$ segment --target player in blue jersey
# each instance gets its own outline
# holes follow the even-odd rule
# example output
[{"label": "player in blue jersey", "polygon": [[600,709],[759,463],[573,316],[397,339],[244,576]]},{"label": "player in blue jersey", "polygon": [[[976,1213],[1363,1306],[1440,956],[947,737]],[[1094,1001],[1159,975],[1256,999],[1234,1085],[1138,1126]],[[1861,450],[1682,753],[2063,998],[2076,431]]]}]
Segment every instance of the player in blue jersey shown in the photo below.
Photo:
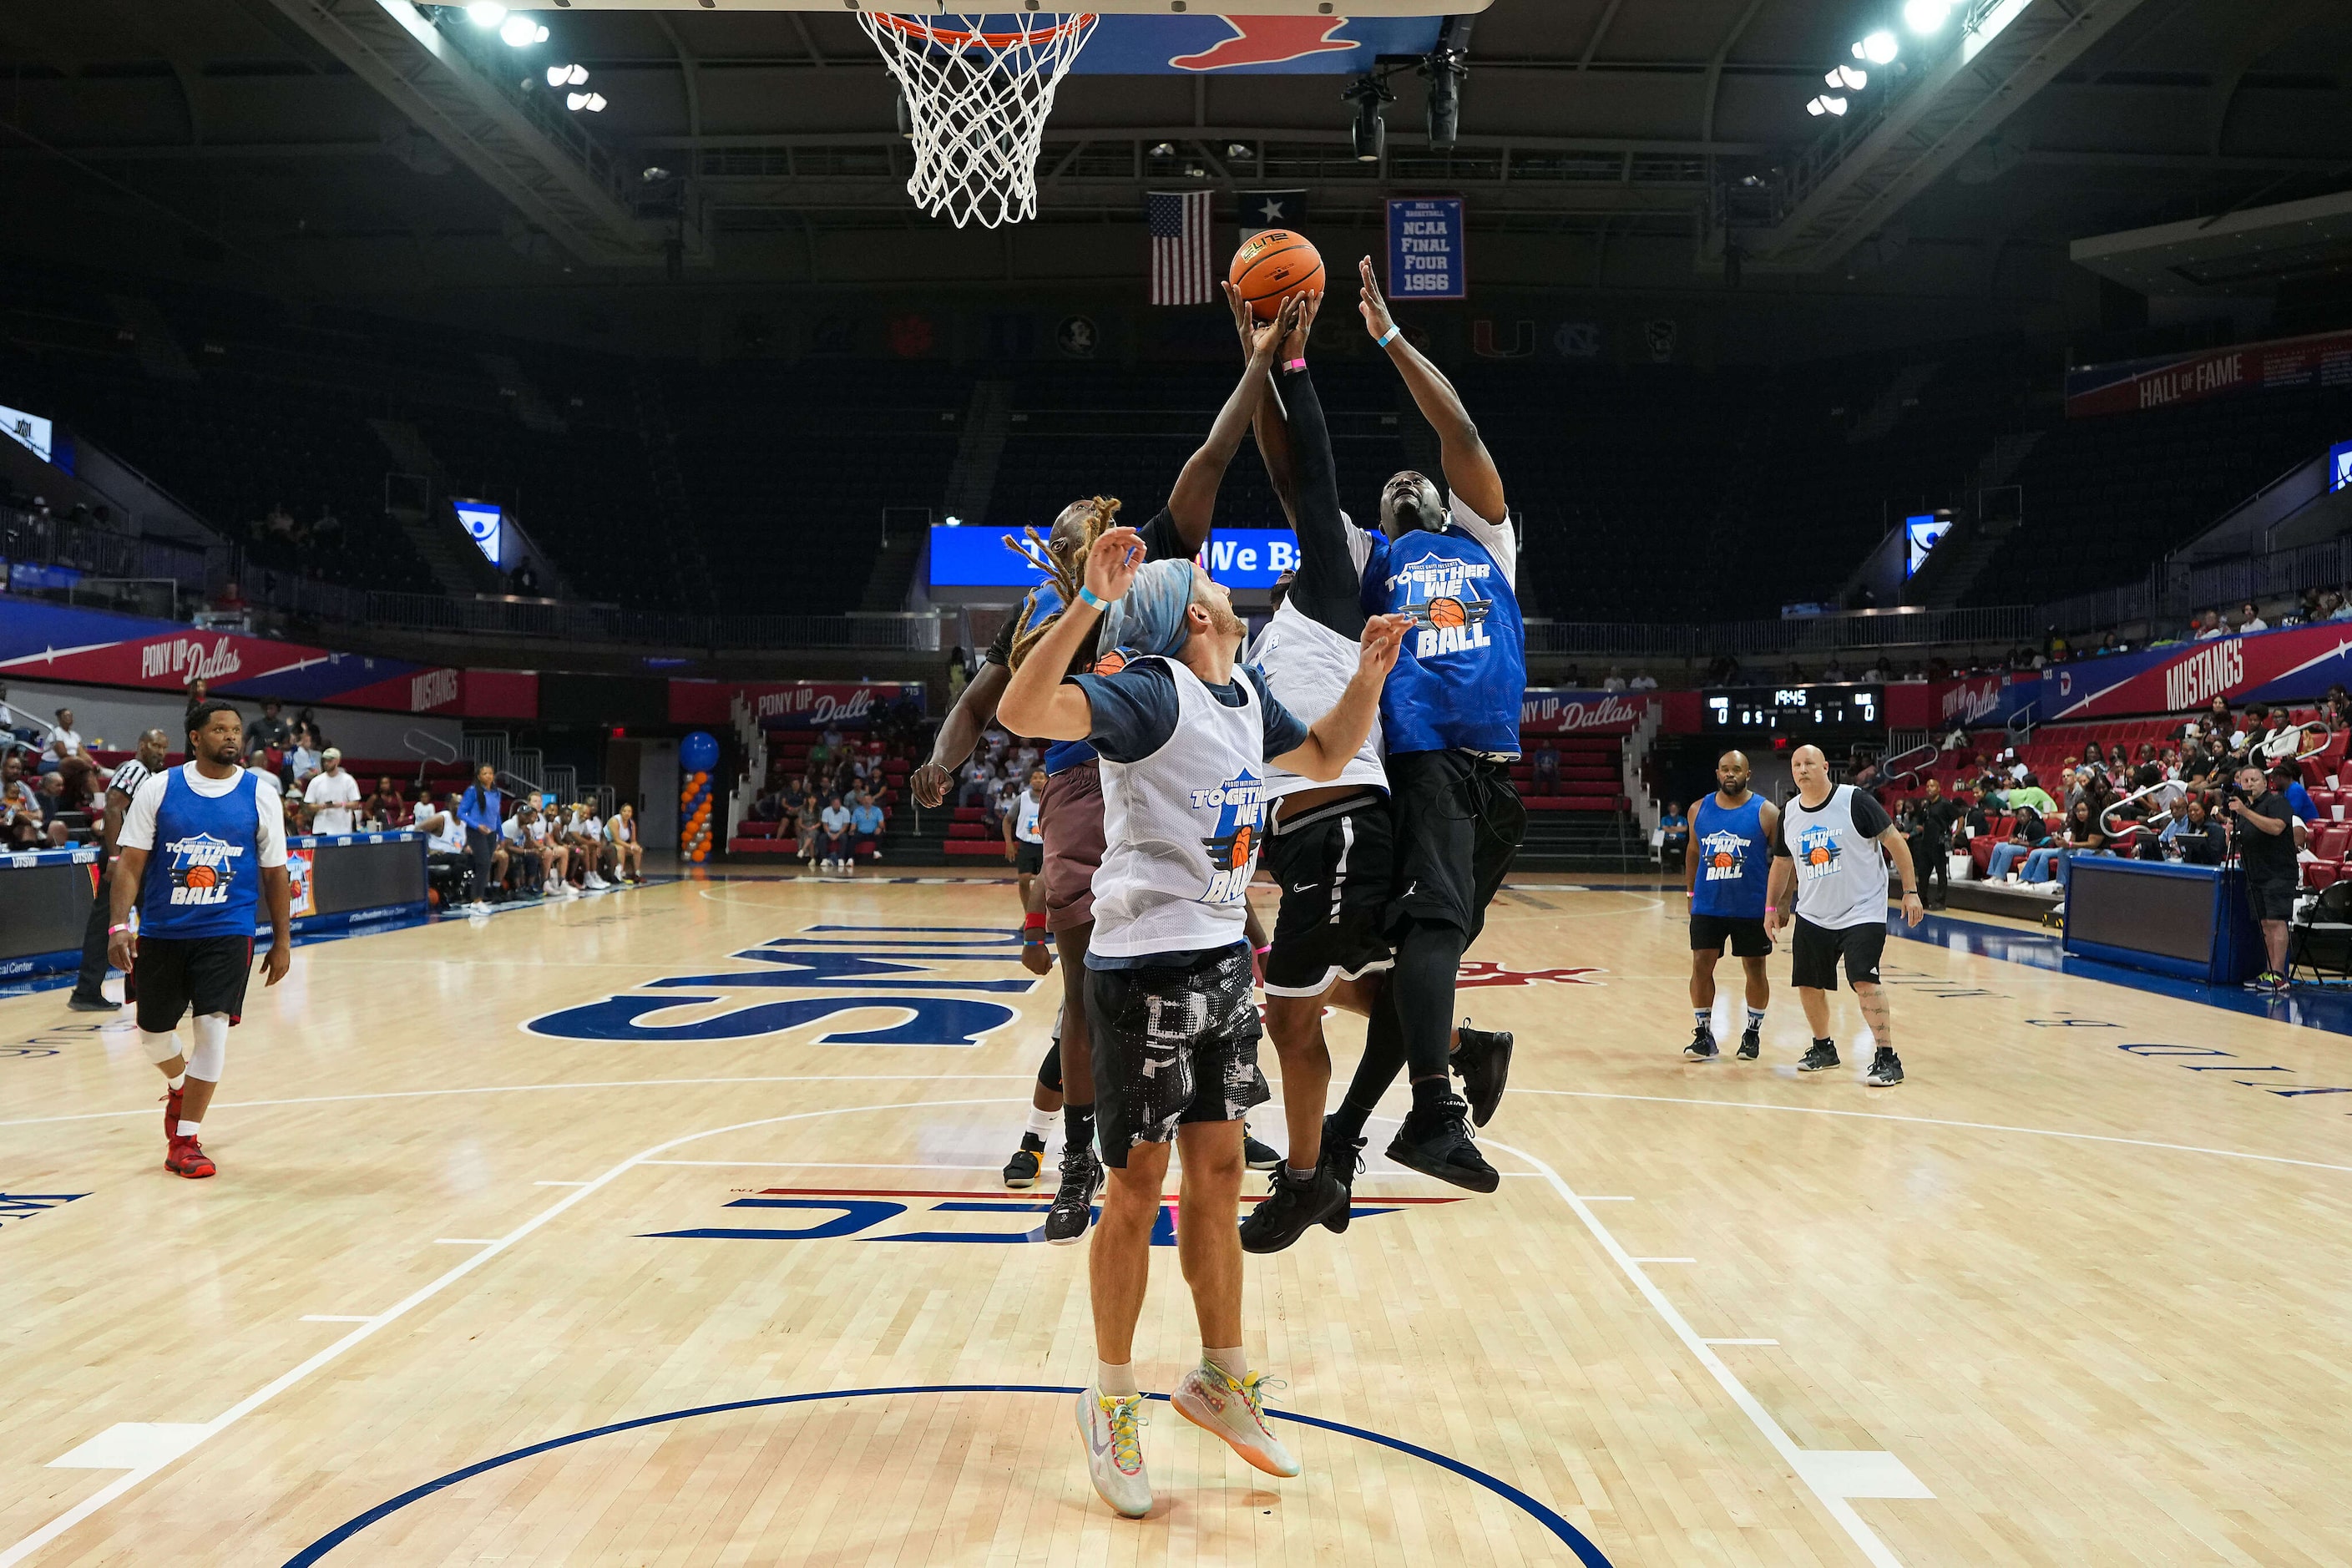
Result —
[{"label": "player in blue jersey", "polygon": [[1449,1053],[1458,965],[1518,851],[1527,817],[1508,773],[1519,752],[1518,723],[1525,682],[1524,635],[1515,589],[1517,548],[1498,470],[1452,383],[1408,342],[1393,320],[1367,257],[1360,264],[1360,314],[1438,436],[1448,496],[1422,473],[1401,470],[1381,488],[1379,532],[1362,560],[1361,605],[1368,613],[1406,613],[1414,622],[1381,704],[1394,827],[1393,889],[1383,925],[1395,953],[1388,989],[1395,1028],[1372,1027],[1353,1083],[1323,1131],[1326,1150],[1351,1145],[1400,1068],[1409,1071],[1413,1104],[1386,1152],[1398,1163],[1474,1191],[1493,1192],[1500,1177],[1479,1153],[1470,1131],[1469,1106],[1450,1089]]},{"label": "player in blue jersey", "polygon": [[[1058,1105],[1066,1126],[1061,1177],[1044,1230],[1047,1241],[1067,1245],[1085,1236],[1104,1176],[1094,1152],[1094,1099],[1084,994],[1085,957],[1093,923],[1091,879],[1104,851],[1103,799],[1096,754],[1085,742],[1056,742],[1046,752],[1047,786],[1040,817],[1045,907],[1041,919],[1024,921],[1023,958],[1034,973],[1050,969],[1049,937],[1063,959],[1064,999],[1060,1038],[1046,1053],[1033,1096],[1033,1109],[1050,1114]],[[1207,541],[1224,472],[1250,424],[1278,347],[1298,319],[1298,306],[1265,329],[1243,375],[1200,447],[1181,470],[1165,506],[1138,531],[1150,559],[1194,556]],[[909,779],[916,800],[926,807],[938,806],[982,730],[992,721],[1018,657],[1043,638],[1063,607],[1062,593],[1049,584],[1040,588],[1005,624],[982,667],[940,727],[931,756]],[[1087,551],[1115,521],[1119,502],[1097,498],[1074,502],[1055,519],[1045,546],[1056,576],[1075,589],[1082,581]],[[1043,1154],[1043,1138],[1024,1131],[1022,1147],[1005,1169],[1012,1181],[1029,1164],[1021,1153]],[[1100,655],[1089,637],[1071,663],[1071,674],[1093,672]],[[1260,1144],[1249,1152],[1253,1168],[1266,1168],[1280,1157]]]},{"label": "player in blue jersey", "polygon": [[[216,1166],[199,1143],[200,1125],[222,1074],[229,1028],[241,1018],[258,910],[266,907],[273,939],[264,964],[268,985],[278,983],[290,968],[290,896],[282,806],[274,783],[241,766],[243,731],[239,715],[227,702],[207,701],[192,708],[187,715],[189,760],[183,767],[152,773],[140,784],[122,823],[110,905],[110,957],[129,973],[142,1043],[165,1078],[166,1169],[189,1179],[213,1176]],[[194,1047],[183,1054],[176,1037],[178,1020],[193,1009]],[[135,935],[129,921],[134,902],[140,916]]]},{"label": "player in blue jersey", "polygon": [[1769,993],[1765,961],[1773,949],[1764,926],[1772,845],[1779,828],[1779,809],[1749,790],[1750,764],[1741,751],[1725,752],[1716,766],[1718,789],[1689,808],[1691,851],[1686,857],[1693,965],[1689,986],[1696,1029],[1683,1054],[1693,1060],[1713,1061],[1719,1054],[1712,1022],[1716,991],[1715,972],[1727,944],[1741,962],[1746,973],[1746,1023],[1737,1055],[1743,1060],[1757,1060]]}]

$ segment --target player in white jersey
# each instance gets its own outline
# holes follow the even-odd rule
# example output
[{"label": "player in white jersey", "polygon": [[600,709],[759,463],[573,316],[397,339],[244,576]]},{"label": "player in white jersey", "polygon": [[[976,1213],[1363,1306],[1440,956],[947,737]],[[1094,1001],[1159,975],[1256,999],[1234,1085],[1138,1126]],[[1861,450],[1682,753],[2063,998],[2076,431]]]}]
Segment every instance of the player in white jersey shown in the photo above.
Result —
[{"label": "player in white jersey", "polygon": [[1360,749],[1408,618],[1384,616],[1366,623],[1356,672],[1338,706],[1307,726],[1268,694],[1257,672],[1235,665],[1243,629],[1225,590],[1198,568],[1164,562],[1152,569],[1178,603],[1160,646],[1140,645],[1116,673],[1062,677],[1101,612],[1130,592],[1143,562],[1142,539],[1134,530],[1112,529],[1090,551],[1083,590],[1007,684],[999,712],[1021,734],[1094,744],[1103,777],[1106,852],[1094,879],[1095,925],[1086,963],[1099,1149],[1109,1177],[1088,1261],[1097,1373],[1076,1404],[1093,1484],[1119,1514],[1142,1518],[1152,1505],[1139,1438],[1143,1403],[1132,1360],[1171,1142],[1183,1151],[1178,1240],[1202,1337],[1202,1360],[1171,1395],[1172,1407],[1269,1475],[1297,1476],[1300,1466],[1264,1421],[1260,1379],[1247,1371],[1242,1324],[1242,1250],[1231,1223],[1244,1170],[1242,1116],[1269,1096],[1256,1062],[1257,1021],[1244,918],[1263,824],[1262,783],[1269,765],[1330,783]]},{"label": "player in white jersey", "polygon": [[1888,1088],[1903,1081],[1903,1067],[1894,1048],[1891,1013],[1878,973],[1885,940],[1888,860],[1900,876],[1903,916],[1909,926],[1917,927],[1925,914],[1908,842],[1876,800],[1850,785],[1832,785],[1826,757],[1818,747],[1805,744],[1791,753],[1791,772],[1799,792],[1780,812],[1765,910],[1767,932],[1774,937],[1793,917],[1792,977],[1813,1038],[1799,1071],[1816,1072],[1836,1068],[1840,1061],[1830,1029],[1827,993],[1835,988],[1840,960],[1876,1044],[1864,1083]]}]

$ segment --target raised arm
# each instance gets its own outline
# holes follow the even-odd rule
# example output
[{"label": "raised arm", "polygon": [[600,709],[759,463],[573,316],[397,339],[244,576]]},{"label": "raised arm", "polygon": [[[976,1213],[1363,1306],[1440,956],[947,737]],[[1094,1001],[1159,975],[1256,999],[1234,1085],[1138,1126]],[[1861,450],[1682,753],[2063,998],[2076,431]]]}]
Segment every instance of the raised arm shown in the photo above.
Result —
[{"label": "raised arm", "polygon": [[1140,534],[1133,529],[1120,527],[1105,531],[1087,555],[1085,591],[1066,607],[1038,644],[1030,649],[1012,677],[996,709],[1003,721],[1025,736],[1054,740],[1082,741],[1093,732],[1092,708],[1082,688],[1062,679],[1101,614],[1096,603],[1107,604],[1124,596],[1143,563],[1145,549]]},{"label": "raised arm", "polygon": [[1189,553],[1195,552],[1208,541],[1216,498],[1232,458],[1262,399],[1276,352],[1297,324],[1303,305],[1298,295],[1286,300],[1276,322],[1255,332],[1251,357],[1239,382],[1221,409],[1202,444],[1184,465],[1169,497],[1168,509]]},{"label": "raised arm", "polygon": [[[1439,436],[1444,472],[1449,491],[1464,500],[1481,519],[1501,523],[1507,514],[1504,488],[1497,469],[1451,381],[1400,332],[1386,342],[1384,351],[1401,374],[1418,407]],[[1360,310],[1375,342],[1390,334],[1395,324],[1374,273],[1369,256],[1360,260]]]},{"label": "raised arm", "polygon": [[[1253,434],[1270,483],[1287,519],[1297,528],[1296,476],[1286,405],[1278,395],[1260,398],[1254,416]],[[1220,283],[1233,313],[1245,362],[1253,358],[1259,324],[1237,289],[1228,281]],[[1304,327],[1277,352],[1281,362],[1303,356],[1307,333]]]},{"label": "raised arm", "polygon": [[1269,760],[1276,765],[1319,784],[1335,780],[1362,746],[1378,714],[1381,689],[1398,658],[1403,634],[1412,624],[1408,615],[1373,616],[1366,621],[1360,638],[1359,666],[1340,698],[1330,710],[1313,721],[1304,742],[1288,752]]},{"label": "raised arm", "polygon": [[952,784],[953,772],[969,757],[982,731],[995,715],[1011,673],[1005,667],[988,660],[969,681],[938,732],[930,756],[911,776],[908,786],[919,805],[929,809],[940,805]]}]

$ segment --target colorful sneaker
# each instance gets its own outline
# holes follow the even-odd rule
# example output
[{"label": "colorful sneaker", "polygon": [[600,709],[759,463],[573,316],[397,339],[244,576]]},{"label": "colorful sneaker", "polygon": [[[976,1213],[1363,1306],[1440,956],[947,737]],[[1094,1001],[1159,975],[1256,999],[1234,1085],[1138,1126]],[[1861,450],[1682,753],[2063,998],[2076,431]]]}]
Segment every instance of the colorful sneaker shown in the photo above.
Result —
[{"label": "colorful sneaker", "polygon": [[1458,1046],[1450,1055],[1449,1065],[1454,1074],[1461,1078],[1474,1123],[1482,1127],[1490,1121],[1506,1089],[1516,1038],[1511,1032],[1475,1030],[1465,1020],[1457,1032]]},{"label": "colorful sneaker", "polygon": [[1833,1040],[1814,1040],[1798,1067],[1800,1072],[1811,1073],[1836,1068],[1841,1063]]},{"label": "colorful sneaker", "polygon": [[1361,1158],[1368,1141],[1361,1137],[1345,1141],[1336,1136],[1329,1116],[1326,1116],[1321,1139],[1321,1168],[1331,1175],[1342,1191],[1343,1198],[1322,1221],[1327,1229],[1341,1235],[1349,1228],[1352,1208],[1352,1182],[1361,1167]]},{"label": "colorful sneaker", "polygon": [[1246,1168],[1255,1171],[1269,1171],[1278,1169],[1284,1163],[1284,1156],[1276,1150],[1250,1135],[1244,1121],[1244,1153]]},{"label": "colorful sneaker", "polygon": [[1760,1052],[1760,1029],[1751,1026],[1744,1031],[1736,1053],[1738,1059],[1745,1061],[1753,1061],[1759,1058]]},{"label": "colorful sneaker", "polygon": [[1224,1441],[1234,1452],[1257,1469],[1276,1477],[1291,1478],[1300,1474],[1300,1464],[1266,1426],[1263,1416],[1262,1375],[1254,1373],[1239,1381],[1205,1359],[1184,1377],[1170,1399],[1172,1406],[1181,1417]]},{"label": "colorful sneaker", "polygon": [[1875,1050],[1873,1062],[1863,1080],[1867,1087],[1891,1087],[1900,1083],[1904,1076],[1902,1065],[1893,1047],[1880,1046]]},{"label": "colorful sneaker", "polygon": [[1692,1038],[1681,1053],[1687,1058],[1699,1061],[1714,1061],[1719,1057],[1719,1048],[1710,1028],[1705,1026],[1696,1026]]},{"label": "colorful sneaker", "polygon": [[1034,1186],[1040,1173],[1045,1144],[1043,1139],[1033,1133],[1024,1132],[1019,1147],[1002,1173],[1006,1188],[1025,1190]]},{"label": "colorful sneaker", "polygon": [[1054,1245],[1070,1245],[1083,1238],[1093,1222],[1095,1199],[1105,1181],[1103,1167],[1089,1147],[1083,1143],[1065,1146],[1058,1188],[1043,1228],[1045,1240]]},{"label": "colorful sneaker", "polygon": [[174,1137],[170,1140],[164,1169],[188,1179],[209,1178],[216,1173],[215,1163],[202,1151],[197,1136]]},{"label": "colorful sneaker", "polygon": [[184,1093],[184,1089],[171,1089],[167,1087],[167,1092],[164,1098],[164,1131],[168,1142],[177,1136],[176,1129],[180,1120]]},{"label": "colorful sneaker", "polygon": [[1089,1479],[1102,1500],[1121,1516],[1137,1520],[1148,1515],[1153,1501],[1139,1445],[1140,1428],[1144,1422],[1142,1395],[1108,1396],[1091,1386],[1076,1394],[1076,1422],[1087,1449]]}]

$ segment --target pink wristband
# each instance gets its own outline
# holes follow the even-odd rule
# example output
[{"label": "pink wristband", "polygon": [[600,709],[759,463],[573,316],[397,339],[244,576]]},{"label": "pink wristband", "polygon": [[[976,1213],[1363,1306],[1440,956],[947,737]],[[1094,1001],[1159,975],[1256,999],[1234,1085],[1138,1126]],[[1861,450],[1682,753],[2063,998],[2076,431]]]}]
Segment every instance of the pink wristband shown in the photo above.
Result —
[{"label": "pink wristband", "polygon": [[1282,367],[1285,372],[1289,373],[1303,372],[1307,367],[1307,362],[1302,356],[1285,363]]}]

